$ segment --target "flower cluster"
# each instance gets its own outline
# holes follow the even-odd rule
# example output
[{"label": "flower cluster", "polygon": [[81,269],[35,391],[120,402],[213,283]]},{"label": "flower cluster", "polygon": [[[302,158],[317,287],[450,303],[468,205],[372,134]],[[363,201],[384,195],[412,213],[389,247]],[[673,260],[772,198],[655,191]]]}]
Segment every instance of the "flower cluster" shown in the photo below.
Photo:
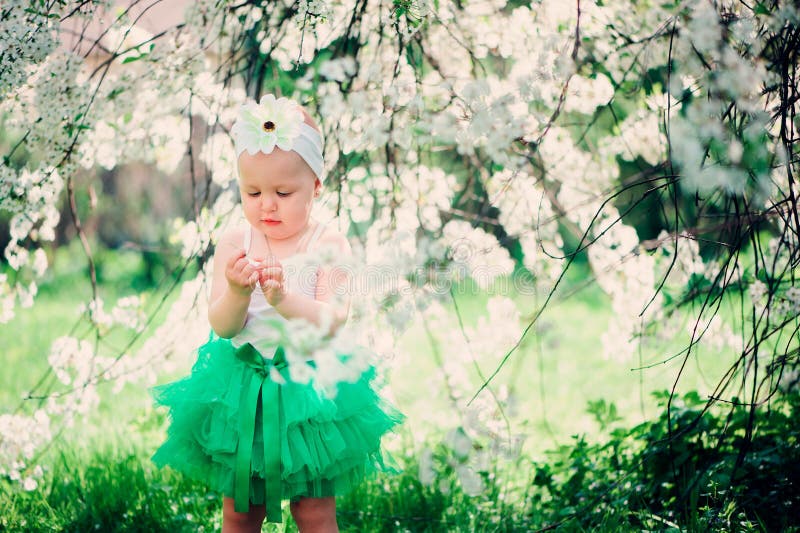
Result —
[{"label": "flower cluster", "polygon": [[40,168],[33,172],[24,169],[18,173],[7,166],[0,164],[0,190],[5,191],[6,195],[0,196],[0,210],[12,213],[9,228],[10,238],[4,250],[4,256],[9,266],[20,273],[12,285],[4,274],[0,282],[0,299],[3,303],[0,312],[0,323],[6,322],[14,316],[14,301],[18,300],[23,307],[30,307],[37,292],[36,280],[43,275],[48,265],[46,254],[41,247],[30,248],[21,244],[27,241],[39,243],[55,239],[55,228],[61,216],[54,205],[60,195],[63,184],[58,172],[51,168]]},{"label": "flower cluster", "polygon": [[328,20],[333,12],[329,1],[325,0],[300,0],[297,5],[297,10],[294,17],[296,22],[304,28],[306,25],[313,27]]},{"label": "flower cluster", "polygon": [[55,48],[57,42],[55,36],[58,29],[58,18],[48,17],[46,13],[29,8],[29,2],[22,0],[11,0],[4,5],[0,18],[0,101],[4,100],[12,90],[24,82],[28,76],[28,68],[45,60]]},{"label": "flower cluster", "polygon": [[104,303],[102,299],[97,299],[93,300],[87,304],[83,304],[79,307],[79,311],[83,314],[85,313],[101,334],[105,334],[113,327],[118,326],[139,332],[143,328],[146,317],[142,308],[142,302],[139,296],[128,296],[120,299],[110,313],[105,311],[104,307]]},{"label": "flower cluster", "polygon": [[42,479],[44,472],[42,466],[30,464],[38,449],[52,440],[50,428],[50,418],[45,410],[39,409],[30,417],[26,416],[7,414],[0,414],[0,459],[0,476],[20,483],[24,490],[31,491],[36,489],[38,485],[38,480]]},{"label": "flower cluster", "polygon": [[[682,186],[689,192],[707,193],[716,190],[723,190],[732,195],[755,194],[755,203],[762,204],[769,192],[769,171],[774,149],[769,137],[769,116],[766,111],[761,88],[775,82],[774,75],[768,73],[758,54],[760,50],[741,45],[754,40],[757,15],[753,12],[737,9],[730,29],[723,32],[723,22],[712,3],[698,1],[693,3],[692,11],[677,43],[675,54],[677,68],[669,90],[673,97],[683,100],[680,114],[672,118],[669,131],[672,153],[682,172]],[[742,117],[736,121],[728,121],[733,109]]]},{"label": "flower cluster", "polygon": [[196,220],[186,221],[180,218],[173,220],[173,233],[170,240],[174,244],[180,244],[182,256],[187,258],[195,256],[208,248],[210,244],[218,238],[223,220],[233,212],[235,204],[232,192],[227,191],[220,196],[211,209],[204,208]]}]

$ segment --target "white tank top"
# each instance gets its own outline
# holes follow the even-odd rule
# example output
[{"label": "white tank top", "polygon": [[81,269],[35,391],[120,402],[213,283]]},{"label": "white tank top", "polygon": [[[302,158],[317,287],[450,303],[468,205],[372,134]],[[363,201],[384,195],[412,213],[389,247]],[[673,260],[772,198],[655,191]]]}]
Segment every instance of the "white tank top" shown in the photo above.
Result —
[{"label": "white tank top", "polygon": [[[273,321],[288,322],[277,310],[268,303],[260,286],[257,284],[250,297],[245,324],[242,330],[229,340],[237,347],[249,342],[266,358],[271,358],[278,345],[278,334]],[[307,244],[305,252],[298,252],[291,256],[280,260],[283,270],[285,287],[288,291],[301,293],[311,298],[315,298],[318,265],[313,254],[317,240],[324,230],[326,224],[318,223]],[[248,225],[244,232],[243,247],[248,258],[252,237],[252,226]]]}]

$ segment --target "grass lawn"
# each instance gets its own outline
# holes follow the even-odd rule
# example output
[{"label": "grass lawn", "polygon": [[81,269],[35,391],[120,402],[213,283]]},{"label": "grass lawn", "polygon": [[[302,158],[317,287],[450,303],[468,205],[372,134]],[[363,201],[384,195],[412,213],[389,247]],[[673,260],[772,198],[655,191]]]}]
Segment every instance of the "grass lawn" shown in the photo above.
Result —
[{"label": "grass lawn", "polygon": [[[101,407],[81,430],[64,432],[41,462],[48,465],[48,480],[40,490],[3,499],[14,508],[7,514],[19,528],[22,517],[30,516],[30,530],[48,530],[47,523],[60,524],[62,529],[85,531],[97,527],[123,531],[212,530],[219,527],[220,495],[208,494],[203,487],[164,471],[156,471],[147,458],[164,437],[164,414],[152,411],[145,388],[128,385],[115,395],[108,386],[100,386]],[[554,300],[493,382],[494,389],[505,384],[515,397],[516,413],[510,418],[513,432],[525,433],[524,456],[542,458],[545,451],[570,442],[573,434],[588,434],[590,439],[602,440],[604,431],[587,411],[589,402],[615,403],[617,415],[626,423],[635,423],[657,413],[651,392],[671,388],[681,357],[639,372],[632,369],[661,360],[681,349],[689,338],[679,336],[661,344],[649,343],[639,360],[622,362],[604,359],[599,340],[612,316],[608,299],[594,284],[568,298]],[[405,474],[367,484],[362,493],[340,501],[340,520],[343,530],[428,530],[415,527],[411,516],[436,517],[429,530],[473,530],[476,522],[502,520],[511,528],[527,529],[537,522],[535,516],[516,516],[525,502],[509,501],[486,508],[486,499],[470,499],[457,491],[446,493],[418,484],[416,457],[421,447],[430,444],[426,434],[435,436],[460,424],[460,418],[443,386],[425,327],[418,319],[404,334],[397,349],[401,355],[391,369],[389,394],[409,419],[402,432],[387,439],[386,446],[404,462]],[[78,306],[91,292],[78,250],[56,257],[53,277],[43,282],[35,307],[18,310],[17,317],[0,330],[0,363],[13,371],[0,373],[0,412],[14,412],[22,396],[41,380],[54,380],[48,372],[47,353],[54,338],[74,332],[80,318]],[[690,357],[678,390],[708,393],[731,359],[701,347]],[[119,253],[106,269],[102,292],[108,302],[134,293],[129,280],[140,266],[134,254]],[[467,327],[485,315],[489,294],[466,290],[456,296],[461,315]],[[481,383],[469,358],[438,345],[441,358],[457,357],[464,365],[475,392]],[[526,325],[539,305],[532,296],[513,295]],[[505,353],[497,353],[477,361],[483,374],[488,376]],[[451,328],[458,328],[451,301]],[[407,494],[401,498],[387,497],[386,491]],[[465,516],[447,518],[454,508]],[[499,470],[514,469],[513,460]],[[441,505],[432,515],[429,505]],[[0,531],[11,524],[0,522]],[[192,363],[187,358],[185,372]]]},{"label": "grass lawn", "polygon": [[[524,450],[537,454],[569,441],[572,435],[585,434],[592,438],[602,438],[601,428],[587,409],[591,402],[605,401],[606,406],[614,404],[621,423],[634,424],[655,416],[658,412],[657,401],[651,393],[672,388],[684,357],[680,356],[661,363],[685,348],[689,341],[689,333],[661,341],[650,339],[641,351],[641,359],[625,361],[610,360],[604,357],[600,339],[607,328],[611,315],[610,300],[597,286],[590,285],[573,296],[553,299],[520,346],[509,358],[492,382],[495,390],[505,384],[516,396],[518,426],[511,429],[527,433]],[[418,319],[403,338],[402,349],[409,354],[408,362],[393,369],[390,383],[400,405],[412,414],[408,423],[417,433],[432,429],[444,418],[454,420],[455,411],[443,388],[420,391],[421,376],[435,376],[437,369],[429,338],[422,324]],[[709,394],[735,356],[730,349],[728,356],[700,345],[692,350],[676,389],[678,393],[696,390],[702,395]],[[467,296],[455,295],[465,325],[474,324],[485,313],[489,294],[479,294],[466,290]],[[543,299],[536,300],[530,296],[512,295],[523,318],[523,328],[532,320]],[[482,382],[470,360],[462,354],[448,353],[446,347],[438,346],[443,358],[462,357],[475,393]],[[507,352],[499,352],[478,362],[484,376],[490,375]],[[453,316],[450,327],[459,328],[452,302],[449,307]],[[431,416],[432,411],[446,416]]]}]

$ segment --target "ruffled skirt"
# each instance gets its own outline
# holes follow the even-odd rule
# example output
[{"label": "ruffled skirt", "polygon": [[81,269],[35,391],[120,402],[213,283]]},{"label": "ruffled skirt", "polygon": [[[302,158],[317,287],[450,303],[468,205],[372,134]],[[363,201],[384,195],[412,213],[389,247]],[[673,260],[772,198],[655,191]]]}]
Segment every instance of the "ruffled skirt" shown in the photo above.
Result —
[{"label": "ruffled skirt", "polygon": [[[371,473],[400,471],[389,454],[381,449],[381,437],[404,420],[404,415],[378,395],[371,384],[376,372],[371,366],[355,383],[343,382],[338,385],[338,392],[332,399],[321,393],[313,385],[291,382],[287,368],[276,368],[284,379],[283,385],[269,378],[270,372],[262,373],[237,356],[237,348],[228,339],[214,338],[198,349],[198,357],[188,377],[149,389],[155,404],[168,407],[169,423],[166,440],[151,457],[157,466],[169,465],[226,496],[234,497],[235,484],[241,496],[243,485],[242,467],[247,470],[247,500],[253,504],[265,504],[277,494],[264,494],[279,481],[280,488],[278,500],[333,496],[344,494]],[[252,438],[242,429],[254,412],[255,417]],[[253,383],[260,388],[256,399]],[[275,401],[277,409],[264,402]],[[263,409],[269,413],[265,421]],[[273,485],[264,482],[273,479]]]}]

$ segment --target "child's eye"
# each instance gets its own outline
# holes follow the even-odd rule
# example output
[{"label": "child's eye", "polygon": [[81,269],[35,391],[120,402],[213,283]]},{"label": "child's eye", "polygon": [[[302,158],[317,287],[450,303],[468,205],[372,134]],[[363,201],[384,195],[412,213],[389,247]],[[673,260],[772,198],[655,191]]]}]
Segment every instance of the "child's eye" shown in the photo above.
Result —
[{"label": "child's eye", "polygon": [[285,197],[290,195],[292,193],[288,192],[277,192],[277,195],[281,197]]},{"label": "child's eye", "polygon": [[248,195],[252,197],[255,197],[260,195],[260,192],[249,192]]}]

